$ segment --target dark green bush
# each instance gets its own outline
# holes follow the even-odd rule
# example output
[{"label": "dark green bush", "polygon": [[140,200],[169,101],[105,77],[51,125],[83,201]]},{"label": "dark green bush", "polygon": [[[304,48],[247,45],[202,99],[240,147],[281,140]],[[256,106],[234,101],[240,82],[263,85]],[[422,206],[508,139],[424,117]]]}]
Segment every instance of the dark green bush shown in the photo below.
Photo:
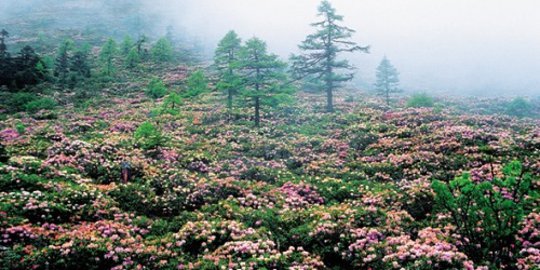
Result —
[{"label": "dark green bush", "polygon": [[14,173],[16,174],[4,174],[0,175],[0,190],[7,192],[13,191],[17,191],[21,190],[30,191],[39,190],[43,188],[39,186],[40,183],[46,181],[39,176],[34,174]]},{"label": "dark green bush", "polygon": [[57,102],[53,99],[48,97],[44,97],[27,103],[24,105],[24,109],[29,112],[33,113],[42,110],[51,110],[55,108],[57,106]]},{"label": "dark green bush", "polygon": [[538,191],[533,189],[533,179],[530,173],[525,172],[520,162],[514,161],[504,168],[504,179],[495,178],[491,181],[473,182],[468,173],[447,183],[439,181],[434,181],[432,186],[436,194],[435,200],[436,204],[436,209],[440,212],[449,214],[451,218],[450,222],[456,226],[458,234],[462,236],[463,249],[470,258],[477,262],[485,263],[490,262],[494,265],[509,265],[512,261],[512,255],[518,252],[514,237],[520,228],[521,221],[530,212],[539,196]]},{"label": "dark green bush", "polygon": [[24,92],[18,92],[16,93],[6,93],[0,98],[4,99],[3,104],[9,111],[14,112],[23,111],[25,108],[25,104],[29,103],[38,99],[38,98],[34,93]]},{"label": "dark green bush", "polygon": [[111,191],[110,194],[119,205],[119,207],[125,211],[135,212],[139,214],[147,214],[151,211],[151,207],[150,203],[154,199],[155,195],[152,189],[145,185],[134,183],[130,183],[125,185],[121,185],[117,188]]},{"label": "dark green bush", "polygon": [[155,99],[164,97],[167,93],[167,89],[163,82],[164,81],[162,81],[158,79],[153,79],[149,84],[146,91],[146,95],[150,97]]},{"label": "dark green bush", "polygon": [[378,136],[368,131],[360,130],[356,132],[355,132],[349,142],[350,147],[358,151],[362,151],[366,149],[369,145],[374,143],[378,141]]}]

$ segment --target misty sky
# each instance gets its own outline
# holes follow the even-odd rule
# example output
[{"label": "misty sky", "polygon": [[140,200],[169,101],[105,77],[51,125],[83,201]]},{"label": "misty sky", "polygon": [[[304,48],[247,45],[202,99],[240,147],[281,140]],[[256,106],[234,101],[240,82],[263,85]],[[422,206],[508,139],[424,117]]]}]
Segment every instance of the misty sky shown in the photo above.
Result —
[{"label": "misty sky", "polygon": [[[383,56],[387,55],[400,72],[403,88],[412,91],[435,91],[449,93],[455,91],[472,94],[487,93],[540,95],[540,13],[540,1],[531,0],[340,0],[331,0],[339,14],[345,15],[345,25],[357,30],[354,40],[360,44],[371,46],[371,54],[357,54],[351,57],[358,70],[358,83],[372,85],[374,78],[374,70]],[[179,24],[208,44],[215,44],[230,29],[236,30],[244,39],[257,36],[267,41],[270,50],[286,58],[291,53],[296,51],[296,46],[311,30],[309,23],[316,21],[316,10],[319,0],[159,0],[148,2],[157,3],[158,9],[171,23]]]}]

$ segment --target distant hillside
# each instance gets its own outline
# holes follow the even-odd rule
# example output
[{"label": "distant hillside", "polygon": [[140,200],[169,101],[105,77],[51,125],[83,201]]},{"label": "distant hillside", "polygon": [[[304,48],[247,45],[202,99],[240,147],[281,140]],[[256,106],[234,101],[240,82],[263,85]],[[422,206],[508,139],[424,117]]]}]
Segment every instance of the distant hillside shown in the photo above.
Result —
[{"label": "distant hillside", "polygon": [[68,37],[75,40],[82,40],[94,45],[101,44],[106,38],[111,37],[119,40],[128,34],[134,38],[144,35],[152,39],[156,39],[167,34],[174,35],[177,41],[176,45],[188,50],[201,50],[202,46],[196,42],[195,38],[189,36],[181,29],[176,29],[168,25],[160,16],[149,9],[139,0],[121,0],[117,1],[95,0],[88,1],[82,0],[29,0],[27,1],[11,1],[0,6],[0,28],[7,29],[11,36],[8,40],[10,50],[16,51],[26,45],[34,45],[46,39],[46,44],[41,44],[43,48],[37,50],[45,52],[51,49],[64,39]]}]

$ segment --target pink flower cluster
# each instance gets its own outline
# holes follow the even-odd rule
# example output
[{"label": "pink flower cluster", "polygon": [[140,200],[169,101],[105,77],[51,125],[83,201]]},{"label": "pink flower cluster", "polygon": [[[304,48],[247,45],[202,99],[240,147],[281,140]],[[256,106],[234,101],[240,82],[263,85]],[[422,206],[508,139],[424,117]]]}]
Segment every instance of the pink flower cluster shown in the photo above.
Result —
[{"label": "pink flower cluster", "polygon": [[191,222],[187,223],[176,233],[173,236],[176,246],[183,249],[187,249],[200,248],[204,253],[208,253],[221,244],[222,241],[237,240],[242,240],[256,235],[256,231],[252,228],[247,228],[242,224],[236,221],[214,221],[212,222],[204,220],[205,221]]},{"label": "pink flower cluster", "polygon": [[12,141],[18,138],[21,135],[14,129],[9,128],[1,131],[0,132],[0,141],[5,141],[7,142]]},{"label": "pink flower cluster", "polygon": [[491,181],[495,178],[501,179],[504,176],[502,170],[502,165],[498,164],[489,163],[483,165],[478,168],[475,168],[470,171],[471,179],[472,180],[476,182]]},{"label": "pink flower cluster", "polygon": [[448,233],[440,229],[428,227],[419,231],[417,240],[412,240],[409,235],[405,235],[386,238],[387,246],[385,249],[386,254],[382,260],[396,268],[407,266],[417,268],[429,266],[433,269],[447,269],[444,267],[458,267],[469,270],[474,270],[474,265],[465,254],[459,251],[455,245],[447,241]]},{"label": "pink flower cluster", "polygon": [[384,238],[383,234],[376,229],[372,228],[361,228],[357,229],[350,230],[350,234],[353,239],[355,239],[353,243],[348,246],[347,257],[355,262],[355,266],[360,267],[365,267],[375,260],[379,260],[381,255],[378,249],[382,242]]},{"label": "pink flower cluster", "polygon": [[525,219],[523,223],[523,228],[519,232],[518,239],[522,246],[522,248],[519,254],[520,258],[518,260],[518,269],[533,270],[540,269],[540,213],[533,212]]},{"label": "pink flower cluster", "polygon": [[295,184],[291,182],[287,182],[278,190],[285,198],[285,208],[298,209],[303,208],[315,204],[323,204],[324,200],[313,187],[305,183]]}]

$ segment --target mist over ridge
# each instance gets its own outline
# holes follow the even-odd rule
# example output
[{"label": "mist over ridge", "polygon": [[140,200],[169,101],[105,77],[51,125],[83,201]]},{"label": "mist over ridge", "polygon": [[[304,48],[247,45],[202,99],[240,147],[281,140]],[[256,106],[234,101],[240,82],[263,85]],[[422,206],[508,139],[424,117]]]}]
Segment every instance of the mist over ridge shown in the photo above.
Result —
[{"label": "mist over ridge", "polygon": [[[371,45],[371,54],[352,54],[347,56],[358,69],[354,84],[363,89],[370,89],[374,81],[375,68],[385,54],[399,70],[403,89],[410,92],[423,91],[450,94],[485,95],[524,95],[535,96],[539,94],[540,77],[534,75],[540,73],[540,31],[537,27],[540,23],[535,11],[540,10],[540,3],[532,0],[514,1],[505,0],[485,1],[445,0],[437,1],[415,0],[404,1],[390,0],[379,1],[373,0],[357,1],[331,0],[339,14],[346,16],[343,24],[356,30],[353,39],[361,45]],[[88,29],[100,28],[121,36],[126,32],[158,36],[164,35],[168,26],[172,26],[181,35],[188,35],[205,47],[209,58],[219,39],[229,30],[236,30],[244,40],[256,36],[266,41],[270,51],[278,53],[285,61],[291,53],[297,53],[297,46],[312,30],[309,24],[316,21],[317,0],[286,1],[282,0],[232,0],[228,1],[206,0],[155,0],[117,1],[45,0],[20,1],[6,0],[0,9],[5,20],[20,19],[19,13],[28,11],[32,14],[39,14],[43,20],[55,21],[60,28],[84,21],[81,25]]]}]

